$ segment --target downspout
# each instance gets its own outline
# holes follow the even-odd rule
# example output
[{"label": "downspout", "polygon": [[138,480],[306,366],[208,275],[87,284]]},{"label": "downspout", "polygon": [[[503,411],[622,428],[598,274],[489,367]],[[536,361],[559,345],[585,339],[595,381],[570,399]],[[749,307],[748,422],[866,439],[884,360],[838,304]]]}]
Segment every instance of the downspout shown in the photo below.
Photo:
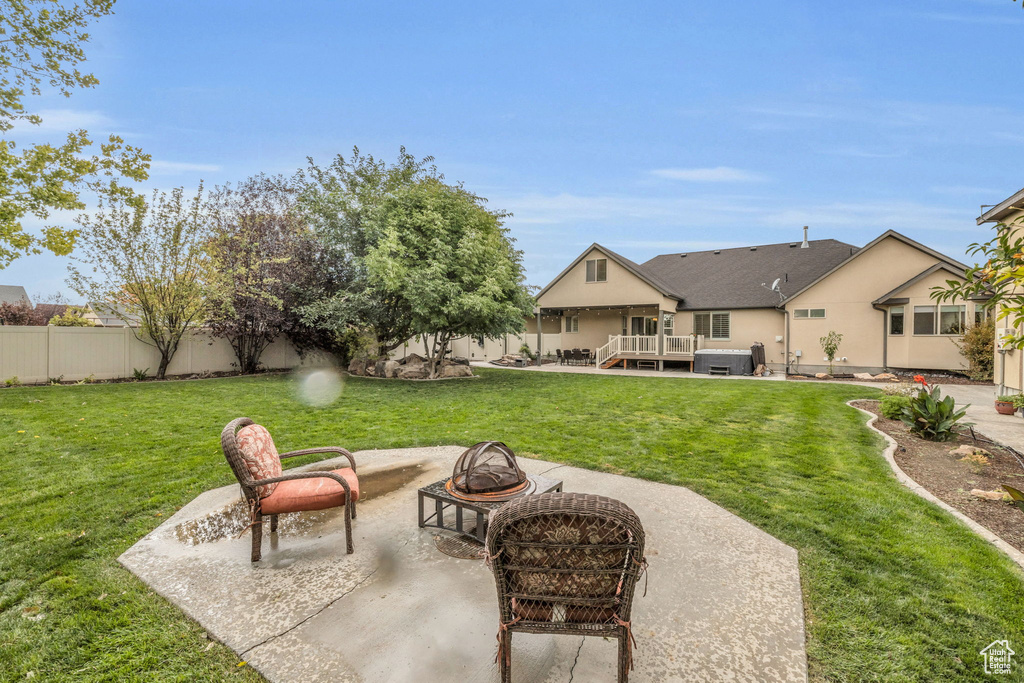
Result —
[{"label": "downspout", "polygon": [[886,309],[876,304],[872,304],[873,308],[882,312],[883,313],[882,340],[882,368],[883,372],[888,372],[887,353],[887,342],[888,338],[887,329],[887,322],[888,318]]},{"label": "downspout", "polygon": [[784,361],[785,375],[789,375],[791,367],[790,354],[790,317],[788,309],[787,310],[783,304],[782,309],[785,319],[784,331],[785,339],[785,352]]}]

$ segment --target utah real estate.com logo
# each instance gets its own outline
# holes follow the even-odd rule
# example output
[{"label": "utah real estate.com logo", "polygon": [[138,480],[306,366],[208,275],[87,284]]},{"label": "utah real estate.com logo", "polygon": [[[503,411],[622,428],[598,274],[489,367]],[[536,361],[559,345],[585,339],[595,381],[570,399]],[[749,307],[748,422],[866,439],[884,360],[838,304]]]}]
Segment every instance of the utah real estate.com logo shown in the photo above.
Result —
[{"label": "utah real estate.com logo", "polygon": [[1015,653],[1010,647],[1009,641],[1004,639],[994,641],[979,652],[984,658],[984,670],[986,674],[998,675],[999,674],[1010,674],[1012,667],[1012,658]]}]

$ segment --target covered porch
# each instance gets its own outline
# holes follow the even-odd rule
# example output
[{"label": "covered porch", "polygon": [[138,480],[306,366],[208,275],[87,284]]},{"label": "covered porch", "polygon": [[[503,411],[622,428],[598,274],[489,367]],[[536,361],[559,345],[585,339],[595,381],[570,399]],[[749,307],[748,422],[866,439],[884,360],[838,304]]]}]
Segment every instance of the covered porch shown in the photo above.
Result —
[{"label": "covered porch", "polygon": [[686,362],[692,365],[695,351],[703,347],[703,337],[691,334],[692,319],[667,310],[658,304],[637,304],[633,305],[542,308],[535,309],[537,346],[541,356],[578,349],[587,353],[590,360],[599,368],[615,367],[662,370],[667,362]]}]

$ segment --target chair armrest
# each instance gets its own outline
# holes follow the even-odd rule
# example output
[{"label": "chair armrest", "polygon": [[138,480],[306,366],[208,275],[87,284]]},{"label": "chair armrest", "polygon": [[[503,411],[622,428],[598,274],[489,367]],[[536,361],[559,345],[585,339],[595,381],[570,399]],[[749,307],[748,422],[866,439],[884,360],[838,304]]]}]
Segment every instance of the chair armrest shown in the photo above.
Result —
[{"label": "chair armrest", "polygon": [[354,457],[348,450],[340,447],[320,447],[314,448],[298,450],[284,453],[278,456],[282,460],[291,457],[313,454],[333,452],[339,453],[347,458],[354,472],[356,468]]},{"label": "chair armrest", "polygon": [[350,498],[351,490],[349,484],[345,478],[332,472],[316,471],[311,471],[307,472],[297,472],[289,474],[282,474],[281,476],[255,480],[249,485],[253,487],[274,483],[299,479],[312,478],[328,478],[333,480],[340,484],[346,493],[346,496]]}]

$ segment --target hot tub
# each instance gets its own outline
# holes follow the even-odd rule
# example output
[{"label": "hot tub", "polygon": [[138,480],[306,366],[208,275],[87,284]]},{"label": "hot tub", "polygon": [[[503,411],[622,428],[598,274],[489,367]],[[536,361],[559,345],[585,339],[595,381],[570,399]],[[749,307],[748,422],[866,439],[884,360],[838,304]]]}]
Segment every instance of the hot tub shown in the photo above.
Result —
[{"label": "hot tub", "polygon": [[700,349],[694,353],[693,372],[704,374],[743,375],[753,375],[754,369],[752,353],[749,349],[742,350],[726,349]]}]

